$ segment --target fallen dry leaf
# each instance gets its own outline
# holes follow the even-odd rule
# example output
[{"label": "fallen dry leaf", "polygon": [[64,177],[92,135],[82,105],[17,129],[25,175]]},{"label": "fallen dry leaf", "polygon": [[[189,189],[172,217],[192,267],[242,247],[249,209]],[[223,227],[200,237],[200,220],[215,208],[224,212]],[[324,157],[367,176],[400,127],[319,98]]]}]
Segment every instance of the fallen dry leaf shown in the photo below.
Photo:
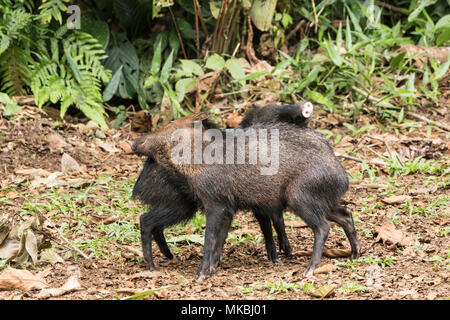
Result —
[{"label": "fallen dry leaf", "polygon": [[243,118],[243,116],[238,114],[237,112],[234,112],[230,114],[225,121],[225,124],[230,128],[238,128]]},{"label": "fallen dry leaf", "polygon": [[92,214],[91,213],[90,217],[93,222],[98,223],[102,223],[106,225],[113,223],[123,218],[124,217],[120,215],[104,216],[103,216]]},{"label": "fallen dry leaf", "polygon": [[[323,252],[323,256],[331,258],[345,257],[349,257],[351,254],[351,250],[350,248],[346,249],[334,249],[324,248]],[[292,254],[295,256],[311,256],[312,254],[312,249],[307,249],[309,250],[303,250],[297,251]]]},{"label": "fallen dry leaf", "polygon": [[18,289],[27,292],[32,290],[41,289],[48,287],[48,285],[45,280],[41,277],[33,274],[27,270],[20,270],[12,268],[6,268],[0,275],[0,290],[11,290]]},{"label": "fallen dry leaf", "polygon": [[77,172],[81,173],[82,171],[81,167],[80,166],[76,160],[68,154],[66,153],[64,153],[61,159],[61,169],[64,174],[69,174],[73,172]]},{"label": "fallen dry leaf", "polygon": [[52,265],[56,264],[57,263],[63,263],[64,261],[64,259],[60,257],[57,253],[52,250],[46,250],[41,252],[39,262],[44,263],[46,262],[51,264]]},{"label": "fallen dry leaf", "polygon": [[409,194],[413,195],[424,194],[430,194],[435,193],[438,189],[438,187],[436,186],[428,186],[430,187],[426,187],[415,189],[413,189],[409,190]]},{"label": "fallen dry leaf", "polygon": [[133,131],[140,132],[149,132],[152,130],[153,126],[152,115],[146,110],[143,110],[139,111],[132,117],[131,122],[131,128]]},{"label": "fallen dry leaf", "polygon": [[112,153],[116,153],[120,151],[115,147],[115,145],[114,144],[101,141],[102,140],[97,139],[97,145],[102,149],[107,152]]},{"label": "fallen dry leaf", "polygon": [[314,270],[313,274],[327,273],[335,271],[338,268],[333,264],[328,264],[321,266]]},{"label": "fallen dry leaf", "polygon": [[68,144],[64,139],[63,137],[58,134],[54,133],[52,133],[44,138],[44,140],[48,142],[49,144],[50,151],[53,152],[62,150],[63,148],[68,146]]},{"label": "fallen dry leaf", "polygon": [[375,243],[381,240],[383,244],[392,245],[404,246],[408,246],[415,245],[415,241],[414,241],[402,231],[395,228],[395,226],[391,223],[386,223],[381,226],[375,228],[375,232],[376,236]]},{"label": "fallen dry leaf", "polygon": [[132,253],[138,256],[139,257],[143,257],[143,253],[142,252],[140,249],[137,249],[131,246],[123,246],[123,248]]},{"label": "fallen dry leaf", "polygon": [[382,199],[382,201],[388,204],[401,204],[405,202],[406,200],[410,200],[411,198],[410,196],[404,195],[399,195],[397,196],[392,196],[385,198]]},{"label": "fallen dry leaf", "polygon": [[43,177],[48,177],[51,173],[46,170],[42,169],[28,168],[30,169],[20,169],[15,171],[16,174],[19,175],[33,175]]},{"label": "fallen dry leaf", "polygon": [[42,289],[40,293],[35,296],[39,299],[46,299],[52,297],[58,297],[71,292],[81,290],[80,275],[80,271],[78,266],[69,266],[68,271],[71,275],[63,286],[59,288],[52,288]]},{"label": "fallen dry leaf", "polygon": [[133,152],[133,151],[129,143],[125,141],[120,141],[117,143],[120,148],[126,153],[124,154],[132,154]]},{"label": "fallen dry leaf", "polygon": [[307,227],[307,225],[304,221],[300,220],[285,220],[285,226],[293,227],[296,228],[300,228]]},{"label": "fallen dry leaf", "polygon": [[310,291],[308,292],[315,297],[322,298],[324,298],[329,297],[334,294],[336,287],[332,285],[325,285],[321,287]]}]

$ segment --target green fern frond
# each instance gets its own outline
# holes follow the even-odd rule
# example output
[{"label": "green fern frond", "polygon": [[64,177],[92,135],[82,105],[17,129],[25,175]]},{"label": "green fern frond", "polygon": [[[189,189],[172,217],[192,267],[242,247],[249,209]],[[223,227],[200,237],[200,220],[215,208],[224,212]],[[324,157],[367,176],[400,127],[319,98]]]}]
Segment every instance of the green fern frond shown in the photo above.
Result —
[{"label": "green fern frond", "polygon": [[[39,61],[34,62],[32,66],[33,71],[32,76],[31,90],[34,94],[37,105],[41,107],[48,102],[54,103],[61,102],[61,107],[60,113],[63,118],[69,107],[73,106],[79,109],[89,118],[96,122],[104,128],[108,128],[104,117],[106,113],[103,106],[102,87],[111,79],[111,71],[107,69],[102,65],[102,61],[105,57],[105,53],[102,49],[97,40],[90,35],[79,32],[74,32],[66,39],[62,41],[63,50],[64,54],[60,59],[56,53],[46,53],[38,55]],[[53,50],[57,50],[57,44],[56,40],[51,40],[51,46]]]},{"label": "green fern frond", "polygon": [[52,21],[53,19],[59,22],[59,24],[62,24],[62,12],[66,12],[67,8],[66,3],[70,2],[68,0],[49,0],[45,2],[39,7],[40,13],[41,18],[44,23],[48,23]]},{"label": "green fern frond", "polygon": [[25,95],[27,94],[25,87],[29,84],[30,74],[29,65],[31,58],[28,52],[13,44],[1,55],[0,70],[0,91],[5,92],[10,96]]}]

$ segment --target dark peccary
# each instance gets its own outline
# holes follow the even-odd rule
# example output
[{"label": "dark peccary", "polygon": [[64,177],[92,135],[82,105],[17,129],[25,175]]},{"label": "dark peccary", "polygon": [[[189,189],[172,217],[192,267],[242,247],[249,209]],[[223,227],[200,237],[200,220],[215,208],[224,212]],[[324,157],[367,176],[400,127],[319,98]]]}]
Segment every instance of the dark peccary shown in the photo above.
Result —
[{"label": "dark peccary", "polygon": [[280,105],[272,104],[263,106],[255,105],[251,110],[247,112],[244,118],[240,124],[240,128],[247,128],[256,123],[262,123],[279,122],[277,121],[294,123],[298,126],[306,127],[313,112],[313,105],[309,102],[302,104],[288,104]]},{"label": "dark peccary", "polygon": [[[192,193],[196,195],[203,205],[207,219],[205,236],[204,255],[196,278],[201,279],[212,274],[219,263],[227,233],[234,213],[238,210],[250,210],[264,216],[278,216],[284,209],[289,208],[297,215],[303,219],[314,232],[314,243],[312,257],[304,274],[311,276],[315,268],[319,265],[323,250],[330,228],[329,221],[334,221],[343,228],[351,245],[351,259],[357,258],[360,248],[351,212],[345,207],[339,205],[340,198],[348,191],[349,183],[345,170],[335,156],[333,150],[326,139],[312,129],[285,122],[257,123],[249,127],[256,130],[268,128],[278,130],[279,136],[279,171],[273,175],[261,175],[260,166],[247,164],[182,164],[173,162],[172,151],[174,144],[171,137],[175,130],[184,128],[191,138],[194,137],[194,122],[206,119],[209,115],[204,112],[196,115],[180,119],[161,130],[133,142],[132,147],[134,152],[151,156],[168,171],[185,176]],[[224,137],[227,131],[222,131]]]},{"label": "dark peccary", "polygon": [[[141,238],[145,260],[151,269],[156,269],[152,256],[152,236],[163,254],[169,259],[173,258],[164,236],[163,230],[167,227],[191,219],[199,207],[194,195],[189,192],[186,179],[182,176],[171,173],[156,163],[152,158],[148,157],[133,189],[133,198],[138,199],[152,208],[140,218],[141,232]],[[309,102],[302,105],[279,105],[256,106],[244,117],[241,126],[245,127],[257,122],[264,122],[283,121],[295,123],[306,127],[306,121],[311,115],[314,107]],[[280,250],[290,257],[292,251],[285,230],[283,218],[281,213],[267,219],[267,215],[254,212],[263,232],[268,258],[275,263],[280,261],[277,254],[272,235],[271,219],[277,233]],[[208,128],[216,127],[211,123],[204,120],[204,125]]]}]

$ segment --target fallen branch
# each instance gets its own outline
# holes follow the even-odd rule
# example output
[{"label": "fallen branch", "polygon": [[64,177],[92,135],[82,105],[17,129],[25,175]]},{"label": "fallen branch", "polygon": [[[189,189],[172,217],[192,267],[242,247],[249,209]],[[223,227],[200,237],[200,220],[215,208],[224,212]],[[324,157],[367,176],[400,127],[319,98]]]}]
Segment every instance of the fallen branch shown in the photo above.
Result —
[{"label": "fallen branch", "polygon": [[434,125],[438,127],[447,131],[450,131],[450,126],[449,126],[446,124],[445,124],[431,120],[425,117],[415,113],[411,112],[407,112],[407,115],[425,122],[429,124]]},{"label": "fallen branch", "polygon": [[378,0],[375,0],[375,3],[380,6],[383,7],[384,7],[392,11],[401,13],[405,15],[409,15],[409,12],[408,14],[407,10],[400,8],[394,6]]},{"label": "fallen branch", "polygon": [[380,99],[376,97],[372,96],[368,93],[354,86],[352,86],[352,89],[362,95],[366,96],[366,98],[370,101],[383,107],[394,108],[395,108],[395,106],[388,102],[383,101],[383,99]]},{"label": "fallen branch", "polygon": [[[367,160],[365,160],[355,157],[335,152],[335,154],[337,157],[341,157],[346,159],[362,163]],[[375,165],[379,165],[384,166],[385,164],[384,162],[378,159],[371,159],[368,161],[367,162]]]}]

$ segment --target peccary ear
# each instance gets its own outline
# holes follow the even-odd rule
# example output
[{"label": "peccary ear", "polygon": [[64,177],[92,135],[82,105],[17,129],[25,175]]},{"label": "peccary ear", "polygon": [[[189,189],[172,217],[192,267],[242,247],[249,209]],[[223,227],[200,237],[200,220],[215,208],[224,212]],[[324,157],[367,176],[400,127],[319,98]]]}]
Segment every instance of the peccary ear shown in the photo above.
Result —
[{"label": "peccary ear", "polygon": [[303,103],[302,114],[304,118],[310,118],[313,113],[314,108],[312,103],[310,102],[306,102],[304,105]]}]

